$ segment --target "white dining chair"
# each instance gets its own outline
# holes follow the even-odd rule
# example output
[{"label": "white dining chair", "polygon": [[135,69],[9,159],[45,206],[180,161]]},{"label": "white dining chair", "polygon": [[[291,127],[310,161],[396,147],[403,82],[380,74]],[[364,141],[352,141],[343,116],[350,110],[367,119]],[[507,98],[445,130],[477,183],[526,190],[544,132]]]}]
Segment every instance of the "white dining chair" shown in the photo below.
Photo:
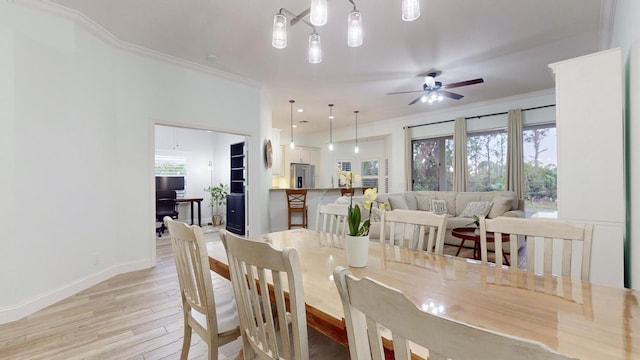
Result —
[{"label": "white dining chair", "polygon": [[237,301],[243,344],[244,359],[271,359],[294,360],[319,359],[348,359],[349,354],[346,347],[307,327],[307,323],[300,261],[296,250],[292,248],[277,250],[267,243],[252,241],[221,229],[220,236],[226,250],[231,278]]},{"label": "white dining chair", "polygon": [[487,239],[487,232],[494,232],[494,246],[496,266],[502,266],[502,234],[509,234],[510,244],[510,253],[512,257],[518,255],[518,236],[523,236],[526,241],[526,267],[528,271],[547,274],[557,274],[567,277],[572,277],[572,274],[579,273],[581,280],[589,280],[593,231],[593,224],[580,224],[554,219],[499,217],[492,219],[480,218],[481,254],[481,261],[488,262]]},{"label": "white dining chair", "polygon": [[192,331],[196,332],[208,345],[208,360],[218,360],[218,348],[237,339],[240,335],[239,320],[233,289],[231,283],[221,278],[216,278],[215,291],[208,263],[208,257],[202,229],[197,226],[174,221],[171,217],[166,216],[164,222],[169,231],[176,266],[184,320],[184,332],[181,359],[186,360],[190,349]]},{"label": "white dining chair", "polygon": [[343,306],[351,359],[358,360],[385,359],[382,337],[392,338],[394,358],[398,360],[411,360],[411,351],[428,351],[429,360],[461,359],[524,360],[565,360],[569,358],[557,353],[540,343],[480,328],[423,311],[414,304],[400,291],[368,278],[358,279],[352,275],[350,270],[340,267],[336,267],[333,275]]},{"label": "white dining chair", "polygon": [[316,221],[316,231],[339,235],[345,235],[347,230],[348,205],[336,204],[325,204],[323,205],[318,205]]},{"label": "white dining chair", "polygon": [[[380,227],[380,240],[381,244],[387,244],[427,251],[442,254],[444,249],[444,241],[448,214],[439,215],[431,212],[398,209],[391,211],[382,211]],[[427,236],[427,243],[425,248],[425,237]]]}]

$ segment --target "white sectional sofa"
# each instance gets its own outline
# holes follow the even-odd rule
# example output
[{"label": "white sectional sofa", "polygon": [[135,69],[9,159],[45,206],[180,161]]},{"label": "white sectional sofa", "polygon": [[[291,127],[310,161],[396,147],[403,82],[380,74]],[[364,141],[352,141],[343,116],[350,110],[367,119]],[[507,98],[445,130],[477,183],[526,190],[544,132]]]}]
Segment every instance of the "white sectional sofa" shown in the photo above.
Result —
[{"label": "white sectional sofa", "polygon": [[[518,199],[515,193],[508,191],[482,192],[425,191],[410,191],[401,193],[378,194],[378,201],[388,201],[392,211],[399,208],[420,211],[432,211],[432,200],[441,200],[438,205],[446,204],[446,211],[449,215],[447,223],[447,232],[445,238],[445,244],[459,246],[460,239],[453,237],[450,231],[454,228],[465,226],[474,221],[472,216],[466,216],[469,212],[468,206],[472,201],[471,210],[476,210],[490,203],[489,212],[485,215],[489,218],[494,218],[500,216],[524,217],[524,200]],[[374,210],[372,214],[370,240],[379,240],[380,229],[379,218]],[[349,197],[340,197],[335,203],[349,204]],[[354,203],[362,203],[362,197],[354,197]],[[473,247],[472,241],[467,241],[464,246]],[[508,243],[503,247],[508,254],[509,249]],[[369,214],[365,211],[363,218]],[[467,209],[467,214],[463,213]]]}]

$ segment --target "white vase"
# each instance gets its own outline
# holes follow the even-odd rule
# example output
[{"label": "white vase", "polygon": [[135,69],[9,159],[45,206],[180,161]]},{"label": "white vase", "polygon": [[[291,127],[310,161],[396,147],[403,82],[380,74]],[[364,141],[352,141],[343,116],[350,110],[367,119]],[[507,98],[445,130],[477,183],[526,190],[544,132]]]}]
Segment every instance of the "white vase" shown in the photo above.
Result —
[{"label": "white vase", "polygon": [[346,254],[347,260],[348,265],[352,267],[364,267],[367,265],[369,252],[369,236],[357,236],[345,235],[345,242],[344,246]]}]

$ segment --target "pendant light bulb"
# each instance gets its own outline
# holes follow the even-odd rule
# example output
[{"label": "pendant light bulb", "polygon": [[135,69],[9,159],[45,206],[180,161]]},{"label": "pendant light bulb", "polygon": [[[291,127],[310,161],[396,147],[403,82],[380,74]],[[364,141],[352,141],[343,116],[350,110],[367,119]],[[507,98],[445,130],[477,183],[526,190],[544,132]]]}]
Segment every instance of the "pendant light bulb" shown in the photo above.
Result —
[{"label": "pendant light bulb", "polygon": [[402,0],[402,20],[407,21],[413,21],[417,19],[420,15],[420,0]]},{"label": "pendant light bulb", "polygon": [[312,25],[319,26],[324,26],[327,22],[328,14],[327,16],[328,11],[327,0],[311,0],[310,11],[310,21]]},{"label": "pendant light bulb", "polygon": [[332,151],[333,151],[332,132],[332,121],[334,117],[333,117],[332,113],[332,109],[334,105],[335,104],[329,104],[330,113],[329,117],[330,123],[330,137],[329,150]]},{"label": "pendant light bulb", "polygon": [[287,47],[287,28],[288,22],[285,16],[280,13],[274,16],[273,24],[272,41],[272,46],[277,49],[283,49]]},{"label": "pendant light bulb", "polygon": [[348,24],[347,45],[350,47],[357,47],[361,46],[363,42],[362,25],[362,19],[361,14],[358,10],[354,10],[348,14]]},{"label": "pendant light bulb", "polygon": [[294,149],[295,147],[293,137],[293,105],[295,102],[295,100],[289,100],[290,104],[291,123],[290,134],[291,135],[290,139],[290,149]]},{"label": "pendant light bulb", "polygon": [[320,37],[321,36],[314,31],[309,37],[308,56],[308,61],[313,64],[321,63],[322,59],[321,41]]},{"label": "pendant light bulb", "polygon": [[355,116],[355,128],[356,132],[355,137],[355,144],[354,153],[359,153],[358,140],[358,131],[357,133],[358,127],[358,121],[357,123],[358,115],[359,111],[357,109],[355,112],[354,110]]}]

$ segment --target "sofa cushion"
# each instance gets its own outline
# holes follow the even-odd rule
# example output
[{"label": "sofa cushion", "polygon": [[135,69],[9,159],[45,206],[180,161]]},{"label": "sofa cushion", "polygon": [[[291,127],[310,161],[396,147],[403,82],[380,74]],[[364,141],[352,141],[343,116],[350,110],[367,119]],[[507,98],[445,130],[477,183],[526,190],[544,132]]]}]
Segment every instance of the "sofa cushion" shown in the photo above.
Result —
[{"label": "sofa cushion", "polygon": [[427,211],[431,211],[431,200],[435,200],[435,194],[416,193],[415,196],[416,201],[417,205],[417,210]]},{"label": "sofa cushion", "polygon": [[389,199],[388,200],[392,210],[401,209],[409,209],[406,201],[404,197],[396,196],[392,196],[394,197],[389,197]]},{"label": "sofa cushion", "polygon": [[431,208],[434,213],[439,215],[448,213],[447,212],[447,202],[444,200],[438,200],[435,199],[431,200]]},{"label": "sofa cushion", "polygon": [[469,201],[466,206],[460,215],[462,217],[473,218],[473,216],[481,217],[485,217],[490,211],[493,203],[488,201]]},{"label": "sofa cushion", "polygon": [[413,192],[406,192],[404,196],[405,196],[405,200],[407,204],[409,210],[419,210],[416,200],[416,194]]},{"label": "sofa cushion", "polygon": [[511,210],[512,206],[512,198],[502,194],[493,196],[495,197],[492,200],[493,205],[487,217],[490,218],[494,218],[502,215],[507,211]]}]

